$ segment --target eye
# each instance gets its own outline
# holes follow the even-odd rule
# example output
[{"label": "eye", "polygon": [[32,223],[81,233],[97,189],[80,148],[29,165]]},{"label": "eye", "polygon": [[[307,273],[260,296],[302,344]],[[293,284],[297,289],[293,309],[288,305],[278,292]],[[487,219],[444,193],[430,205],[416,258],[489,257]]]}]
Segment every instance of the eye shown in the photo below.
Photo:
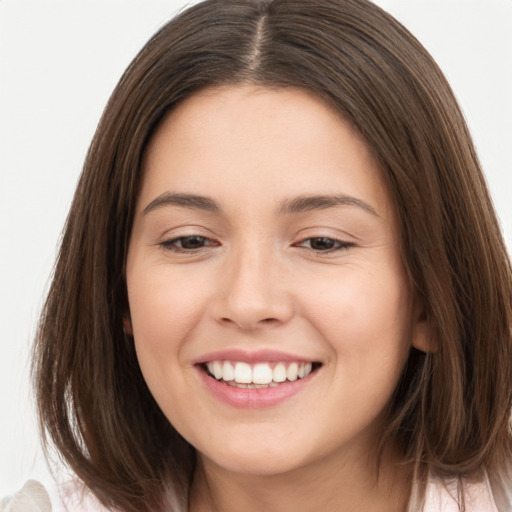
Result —
[{"label": "eye", "polygon": [[219,245],[209,238],[198,235],[191,235],[189,236],[184,236],[165,241],[159,244],[160,246],[167,250],[185,253],[196,252],[205,247]]},{"label": "eye", "polygon": [[297,246],[306,248],[316,252],[327,253],[336,251],[346,249],[353,246],[354,244],[327,237],[311,237],[313,238],[308,238],[298,243]]}]

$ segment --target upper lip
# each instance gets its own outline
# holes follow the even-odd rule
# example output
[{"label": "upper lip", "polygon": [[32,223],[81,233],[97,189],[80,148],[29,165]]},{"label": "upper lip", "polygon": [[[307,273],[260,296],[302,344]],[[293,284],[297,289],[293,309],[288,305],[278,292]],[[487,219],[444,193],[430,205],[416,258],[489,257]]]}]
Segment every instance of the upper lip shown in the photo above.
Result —
[{"label": "upper lip", "polygon": [[210,352],[203,355],[195,360],[193,364],[202,364],[211,361],[237,361],[249,363],[268,362],[283,362],[287,361],[292,362],[315,362],[317,360],[280,351],[274,350],[262,350],[250,351],[238,349],[226,349]]}]

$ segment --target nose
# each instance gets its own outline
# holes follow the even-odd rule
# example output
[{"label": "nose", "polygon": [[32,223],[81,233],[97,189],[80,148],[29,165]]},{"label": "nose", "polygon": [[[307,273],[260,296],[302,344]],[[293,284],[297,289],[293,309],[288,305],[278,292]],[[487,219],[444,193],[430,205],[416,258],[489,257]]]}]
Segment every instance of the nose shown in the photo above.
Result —
[{"label": "nose", "polygon": [[225,272],[218,277],[221,283],[213,308],[213,313],[217,322],[244,330],[255,330],[267,327],[275,327],[286,323],[293,317],[293,303],[287,282],[287,273],[272,251],[254,247],[240,250],[226,261]]}]

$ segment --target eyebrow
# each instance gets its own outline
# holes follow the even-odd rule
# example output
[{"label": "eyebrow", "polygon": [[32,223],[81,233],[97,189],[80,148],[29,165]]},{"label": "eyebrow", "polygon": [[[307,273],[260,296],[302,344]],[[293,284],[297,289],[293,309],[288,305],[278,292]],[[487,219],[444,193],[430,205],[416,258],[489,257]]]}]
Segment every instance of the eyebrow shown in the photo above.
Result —
[{"label": "eyebrow", "polygon": [[377,217],[381,217],[377,213],[374,208],[361,200],[351,196],[345,195],[313,195],[311,196],[302,196],[289,200],[285,200],[281,205],[279,209],[279,213],[284,214],[292,214],[324,209],[339,206],[355,206]]},{"label": "eyebrow", "polygon": [[[355,206],[377,217],[380,217],[377,213],[374,208],[361,200],[351,196],[345,195],[306,195],[292,199],[284,200],[277,210],[279,214],[284,215],[294,214],[346,205],[351,206]],[[221,209],[215,201],[209,197],[192,194],[181,193],[165,192],[150,202],[143,211],[144,215],[161,207],[171,205],[192,209],[200,210],[212,213],[222,213]]]},{"label": "eyebrow", "polygon": [[150,202],[144,209],[143,213],[147,214],[152,211],[166,205],[171,205],[183,207],[191,209],[196,209],[214,213],[220,213],[221,210],[214,200],[207,197],[191,194],[165,192]]}]

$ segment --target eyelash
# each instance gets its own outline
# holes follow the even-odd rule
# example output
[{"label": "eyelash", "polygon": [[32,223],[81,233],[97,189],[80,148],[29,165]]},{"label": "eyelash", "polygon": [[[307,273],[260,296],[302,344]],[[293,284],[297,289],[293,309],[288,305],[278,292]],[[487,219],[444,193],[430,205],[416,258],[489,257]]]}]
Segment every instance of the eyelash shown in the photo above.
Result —
[{"label": "eyelash", "polygon": [[[165,250],[181,254],[193,254],[198,252],[206,247],[218,246],[219,244],[208,238],[198,235],[191,235],[189,236],[184,236],[165,241],[158,244]],[[352,243],[328,237],[309,237],[293,245],[295,246],[308,249],[318,254],[328,254],[339,251],[349,249],[355,245]],[[183,247],[183,241],[195,239],[202,245],[191,249]],[[326,249],[314,249],[311,245],[312,240],[313,241],[330,244],[333,246]],[[310,247],[304,245],[309,242]]]},{"label": "eyelash", "polygon": [[[173,239],[164,241],[159,244],[163,249],[176,253],[185,254],[193,254],[206,247],[217,246],[219,244],[208,238],[200,235],[191,235],[185,236],[177,237]],[[195,239],[203,243],[201,246],[192,249],[183,247],[178,245],[179,244],[183,245],[183,241],[191,239]]]},{"label": "eyelash", "polygon": [[[347,242],[333,238],[329,237],[309,237],[299,242],[296,246],[306,248],[316,253],[321,254],[328,254],[343,250],[347,250],[355,245],[353,243]],[[326,249],[314,249],[311,245],[311,241],[322,241],[322,243],[332,243],[333,247]],[[306,247],[304,243],[309,242],[310,247]]]}]

